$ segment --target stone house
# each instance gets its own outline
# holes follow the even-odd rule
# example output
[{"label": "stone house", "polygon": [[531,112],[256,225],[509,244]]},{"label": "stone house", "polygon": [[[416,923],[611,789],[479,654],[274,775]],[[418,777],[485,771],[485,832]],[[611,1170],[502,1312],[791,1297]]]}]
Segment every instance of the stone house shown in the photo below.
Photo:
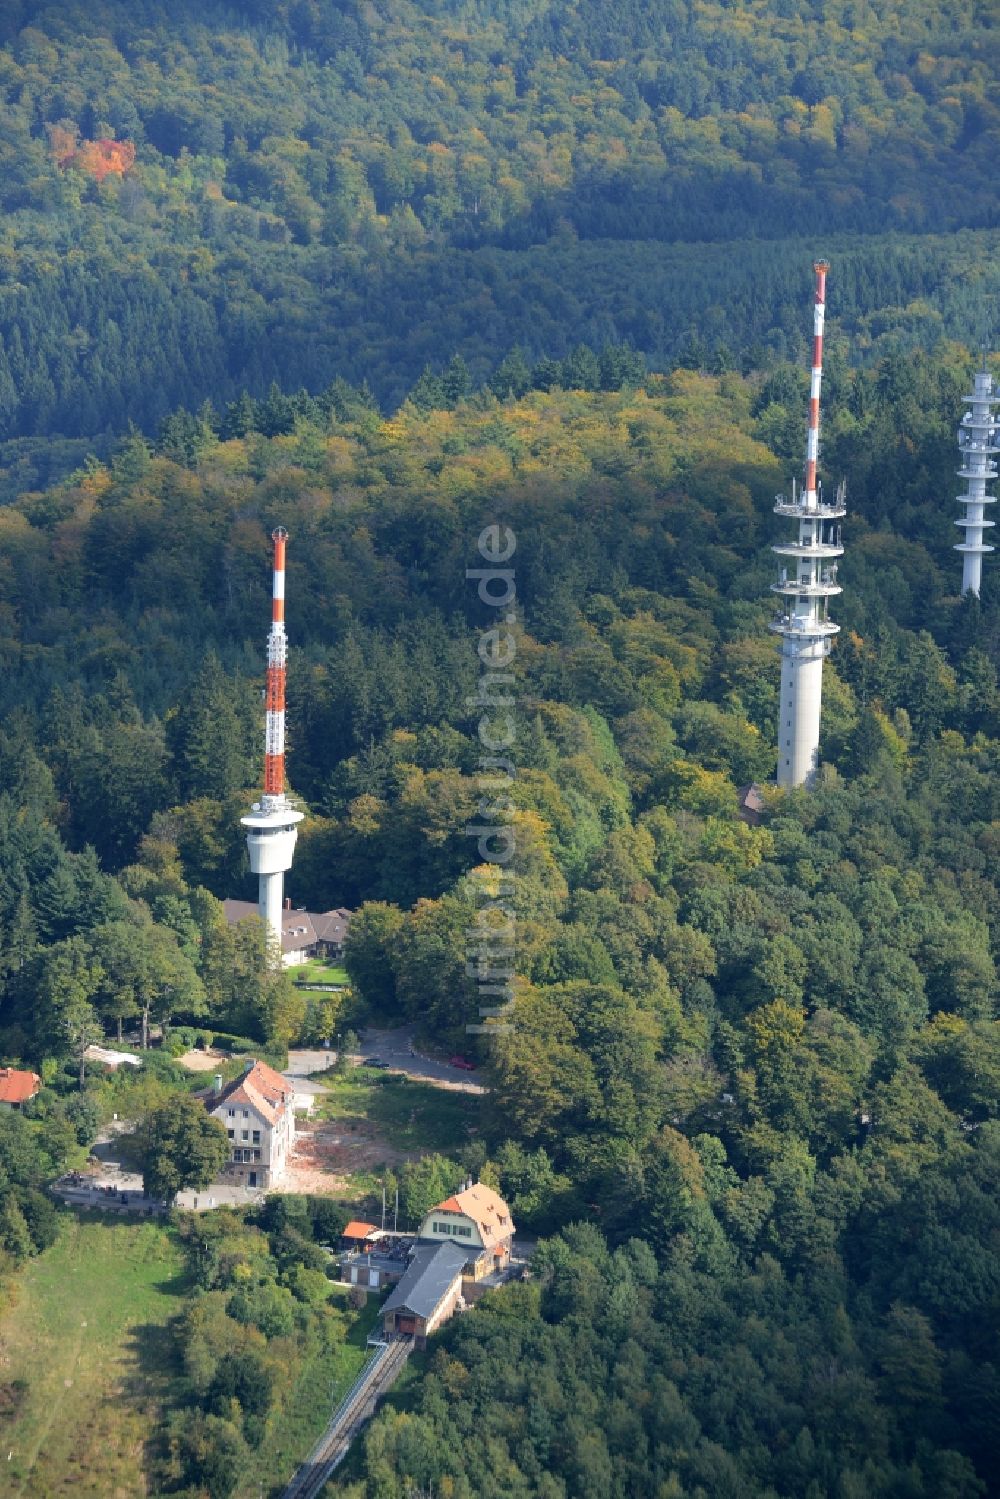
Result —
[{"label": "stone house", "polygon": [[223,1086],[221,1076],[216,1078],[213,1090],[205,1099],[206,1108],[226,1129],[230,1144],[230,1158],[218,1179],[228,1184],[256,1188],[270,1188],[281,1178],[295,1138],[294,1091],[291,1083],[279,1073],[261,1061],[253,1060],[243,1075],[230,1084]]}]

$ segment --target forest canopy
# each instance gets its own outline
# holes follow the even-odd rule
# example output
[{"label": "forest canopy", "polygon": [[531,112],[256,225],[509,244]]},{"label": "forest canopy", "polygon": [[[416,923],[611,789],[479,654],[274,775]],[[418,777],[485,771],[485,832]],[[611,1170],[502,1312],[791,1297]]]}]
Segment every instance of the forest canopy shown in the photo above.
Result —
[{"label": "forest canopy", "polygon": [[[4,793],[0,798],[0,1047],[54,1080],[56,1116],[109,1091],[84,1068],[87,1043],[129,1025],[189,1041],[203,1025],[273,1054],[344,1024],[266,968],[259,925],[226,926],[219,899],[252,892],[237,820],[259,780],[260,695],[271,527],[288,526],[289,774],[307,812],[287,889],[298,905],[355,910],[346,956],[355,1019],[407,1024],[443,1050],[472,1052],[490,1088],[478,1139],[448,1160],[425,1163],[437,1183],[471,1171],[498,1185],[524,1228],[554,1238],[527,1301],[463,1320],[412,1407],[376,1422],[367,1447],[368,1494],[405,1493],[408,1478],[472,1496],[489,1491],[452,1455],[481,1388],[466,1370],[484,1360],[491,1440],[510,1453],[510,1493],[575,1494],[587,1470],[697,1499],[750,1484],[782,1496],[862,1494],[981,1495],[990,1469],[996,1291],[994,1140],[1000,1064],[996,1017],[1000,848],[1000,590],[988,560],[982,601],[962,597],[951,533],[955,419],[972,370],[960,347],[850,370],[833,341],[823,471],[850,474],[850,528],[837,613],[844,627],[826,670],[822,777],[812,795],[768,793],[760,826],[738,816],[737,788],[773,777],[778,661],[768,630],[775,496],[801,447],[802,371],[647,374],[624,352],[534,363],[514,358],[480,391],[459,363],[423,377],[391,420],[348,384],[170,415],[155,446],[135,431],[110,456],[0,510]],[[483,527],[500,519],[516,534],[516,774],[511,785],[517,937],[514,1030],[492,1041],[467,1035],[480,1003],[466,950],[475,908],[476,694],[483,609],[466,577]],[[618,1395],[564,1441],[548,1435],[583,1398],[570,1373],[612,1390],[621,1361],[648,1371],[658,1402],[625,1426]],[[33,1163],[6,1182],[8,1253],[19,1258],[45,1245]],[[551,1373],[524,1437],[490,1351],[512,1368],[525,1348]],[[190,1416],[198,1453],[234,1444],[233,1432]],[[730,1412],[735,1388],[757,1390],[750,1425]],[[712,1378],[685,1376],[710,1347]],[[581,1363],[558,1353],[571,1336]]]},{"label": "forest canopy", "polygon": [[[13,2],[0,15],[0,1055],[39,1072],[41,1093],[0,1131],[0,1273],[47,1248],[58,1228],[43,1188],[112,1112],[146,1120],[149,1140],[195,1112],[176,1055],[214,1036],[237,1067],[363,1024],[402,1025],[445,1057],[462,1050],[487,1084],[474,1138],[399,1170],[403,1212],[416,1214],[470,1172],[502,1191],[520,1228],[542,1239],[532,1277],[451,1324],[417,1380],[373,1424],[344,1481],[353,1499],[577,1499],[975,1499],[996,1491],[1000,886],[1000,570],[987,557],[982,599],[962,595],[955,544],[955,432],[998,281],[994,172],[996,33],[985,5],[794,0],[336,4],[333,0]],[[176,1336],[180,1378],[156,1461],[163,1490],[228,1496],[291,1404],[301,1358],[334,1355],[354,1321],[331,1308],[323,1249],[343,1225],[321,1200],[276,1198],[247,1219],[224,1213],[185,1225],[192,1280]],[[810,794],[773,788],[779,663],[772,635],[776,496],[798,472],[804,434],[809,263],[821,249],[832,258],[821,463],[825,482],[849,481],[836,646],[825,666],[822,767]],[[305,812],[287,892],[297,906],[351,909],[346,992],[307,994],[269,964],[259,920],[228,925],[221,900],[254,893],[238,820],[259,783],[270,532],[288,528],[289,788]],[[505,810],[515,834],[509,884],[517,934],[510,1029],[483,1035],[471,932],[485,875],[469,828],[483,806],[476,724],[484,609],[468,576],[485,526],[513,534],[510,692],[516,726]],[[90,1043],[129,1033],[144,1066],[95,1076]],[[759,785],[761,816],[746,816],[739,794]]]},{"label": "forest canopy", "polygon": [[913,0],[884,12],[866,3],[711,3],[430,5],[288,0],[260,5],[122,0],[15,4],[0,16],[0,417],[1,465],[37,488],[134,422],[151,436],[174,407],[304,386],[314,395],[338,377],[369,384],[384,409],[396,407],[428,363],[439,373],[460,352],[478,384],[519,344],[531,360],[629,341],[655,369],[718,357],[746,368],[799,354],[810,257],[821,248],[838,261],[831,313],[850,338],[852,360],[959,336],[976,343],[985,335],[984,308],[997,295],[996,210],[990,142],[996,137],[996,35],[981,4]]}]

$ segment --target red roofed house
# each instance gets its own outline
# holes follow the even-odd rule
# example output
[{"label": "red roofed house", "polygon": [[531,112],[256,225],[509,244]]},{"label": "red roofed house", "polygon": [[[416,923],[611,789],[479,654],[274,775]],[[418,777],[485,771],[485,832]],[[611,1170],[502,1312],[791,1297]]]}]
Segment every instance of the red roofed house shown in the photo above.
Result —
[{"label": "red roofed house", "polygon": [[493,1190],[481,1183],[470,1181],[458,1192],[435,1207],[425,1216],[418,1233],[419,1240],[454,1243],[468,1251],[464,1275],[478,1281],[506,1267],[510,1258],[514,1227],[508,1206]]},{"label": "red roofed house", "polygon": [[23,1104],[38,1093],[41,1087],[41,1079],[36,1073],[0,1066],[0,1107],[8,1109],[19,1110]]},{"label": "red roofed house", "polygon": [[287,1158],[295,1141],[294,1089],[287,1079],[261,1061],[254,1060],[241,1077],[224,1087],[218,1076],[215,1087],[205,1100],[208,1111],[226,1127],[231,1146],[231,1157],[220,1176],[226,1182],[253,1188],[271,1187],[283,1175]]}]

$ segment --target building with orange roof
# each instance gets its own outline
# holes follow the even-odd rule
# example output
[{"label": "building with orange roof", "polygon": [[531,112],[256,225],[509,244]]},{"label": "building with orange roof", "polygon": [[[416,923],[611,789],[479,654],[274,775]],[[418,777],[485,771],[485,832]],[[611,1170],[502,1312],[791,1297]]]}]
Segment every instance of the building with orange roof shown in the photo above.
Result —
[{"label": "building with orange roof", "polygon": [[0,1107],[10,1110],[20,1110],[25,1103],[38,1093],[41,1087],[41,1080],[39,1075],[33,1072],[20,1070],[8,1067],[0,1067]]},{"label": "building with orange roof", "polygon": [[451,1242],[466,1250],[465,1276],[477,1281],[503,1270],[510,1260],[514,1229],[509,1207],[499,1195],[481,1182],[474,1183],[470,1180],[457,1192],[430,1210],[423,1220],[418,1233],[418,1240],[433,1242]]},{"label": "building with orange roof", "polygon": [[219,1178],[227,1183],[253,1188],[270,1188],[281,1178],[294,1142],[295,1127],[293,1086],[286,1078],[263,1062],[254,1059],[240,1078],[224,1086],[220,1074],[205,1101],[207,1109],[226,1129],[230,1144],[230,1156]]},{"label": "building with orange roof", "polygon": [[366,1241],[379,1231],[377,1225],[361,1220],[350,1220],[342,1231],[342,1237],[353,1244]]}]

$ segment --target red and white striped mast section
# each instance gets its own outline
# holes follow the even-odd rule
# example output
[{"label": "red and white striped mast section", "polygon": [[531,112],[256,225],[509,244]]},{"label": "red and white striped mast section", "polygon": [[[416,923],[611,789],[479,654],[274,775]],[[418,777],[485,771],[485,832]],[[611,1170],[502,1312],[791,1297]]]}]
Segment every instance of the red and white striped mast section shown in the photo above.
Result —
[{"label": "red and white striped mast section", "polygon": [[288,532],[279,526],[273,531],[274,553],[272,602],[272,620],[267,649],[264,802],[265,808],[273,797],[283,798],[285,774],[284,760],[285,744],[285,699],[287,652],[287,641],[284,622],[285,592],[285,553]]},{"label": "red and white striped mast section", "polygon": [[817,502],[817,465],[818,461],[824,327],[825,321],[826,277],[829,269],[828,262],[818,260],[814,265],[815,278],[813,353],[811,375],[806,471],[805,476],[806,506],[814,506]]},{"label": "red and white striped mast section", "polygon": [[798,540],[773,546],[774,553],[789,560],[771,590],[783,598],[782,611],[769,627],[781,637],[781,681],[778,735],[778,786],[793,787],[810,783],[818,766],[822,687],[822,663],[839,628],[827,618],[828,599],[843,591],[837,583],[837,558],[842,555],[840,519],[846,514],[845,487],[841,484],[833,504],[824,503],[817,477],[827,265],[825,261],[814,262],[815,281],[813,346],[804,489],[797,494],[794,482],[791,500],[780,494],[775,502],[775,513],[798,520]]},{"label": "red and white striped mast section", "polygon": [[282,947],[283,875],[291,868],[298,824],[304,815],[290,806],[285,795],[285,701],[287,650],[285,627],[285,557],[287,533],[281,526],[272,533],[274,552],[271,629],[268,636],[265,705],[265,768],[263,796],[240,821],[246,829],[251,869],[259,878],[258,910],[267,932],[268,944],[276,964],[280,961]]}]

